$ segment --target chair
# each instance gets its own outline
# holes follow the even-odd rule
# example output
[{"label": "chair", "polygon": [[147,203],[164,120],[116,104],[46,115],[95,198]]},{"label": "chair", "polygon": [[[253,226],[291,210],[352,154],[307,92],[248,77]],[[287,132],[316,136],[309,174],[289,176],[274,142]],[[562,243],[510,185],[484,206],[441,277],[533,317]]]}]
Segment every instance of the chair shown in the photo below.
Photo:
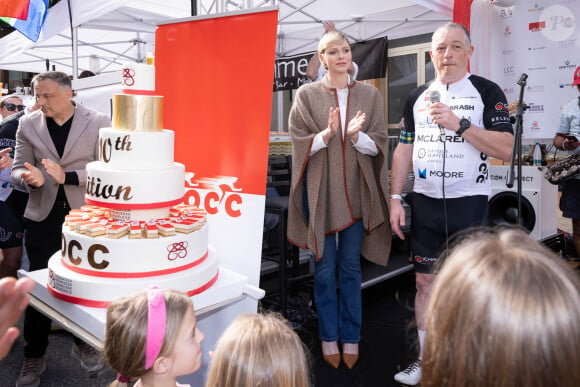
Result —
[{"label": "chair", "polygon": [[271,155],[268,161],[268,176],[267,187],[270,192],[274,192],[274,194],[266,194],[266,214],[272,214],[278,216],[278,225],[263,236],[273,243],[264,248],[262,252],[262,258],[271,261],[278,263],[278,284],[279,307],[282,313],[286,316],[288,303],[288,289],[297,283],[309,279],[310,275],[299,275],[299,268],[300,264],[299,257],[299,249],[287,241],[287,220],[288,212],[289,194],[291,187],[291,177],[292,173],[291,168],[291,156],[277,155]]}]

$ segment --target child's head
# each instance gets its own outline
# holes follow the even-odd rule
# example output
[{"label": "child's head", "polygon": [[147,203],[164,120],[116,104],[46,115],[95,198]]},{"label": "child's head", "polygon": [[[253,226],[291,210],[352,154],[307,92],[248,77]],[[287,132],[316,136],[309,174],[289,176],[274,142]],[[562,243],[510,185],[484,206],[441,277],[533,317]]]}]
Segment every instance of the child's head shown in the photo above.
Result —
[{"label": "child's head", "polygon": [[107,311],[106,334],[104,346],[104,356],[110,367],[118,372],[120,381],[139,378],[151,371],[156,374],[165,374],[174,377],[195,372],[201,366],[201,342],[204,337],[202,332],[197,329],[195,316],[191,299],[183,293],[173,290],[162,290],[152,287],[148,291],[113,301],[109,306]]},{"label": "child's head", "polygon": [[580,386],[580,368],[570,365],[580,363],[580,280],[577,274],[560,258],[520,230],[474,230],[453,249],[442,265],[433,286],[427,312],[427,332],[422,362],[423,371],[421,385],[426,386],[570,386]]},{"label": "child's head", "polygon": [[298,336],[281,318],[274,315],[248,314],[237,317],[224,332],[218,341],[211,363],[207,383],[207,387],[256,387],[309,387],[308,363],[303,344]]}]

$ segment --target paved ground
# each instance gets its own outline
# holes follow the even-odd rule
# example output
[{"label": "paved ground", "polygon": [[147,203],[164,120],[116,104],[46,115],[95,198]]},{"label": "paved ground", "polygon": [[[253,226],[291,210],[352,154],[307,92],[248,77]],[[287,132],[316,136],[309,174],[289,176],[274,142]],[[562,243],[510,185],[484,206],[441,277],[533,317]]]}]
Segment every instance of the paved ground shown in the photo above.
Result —
[{"label": "paved ground", "polygon": [[[47,368],[42,378],[41,387],[64,387],[71,386],[95,387],[108,386],[115,378],[115,373],[111,370],[107,368],[99,373],[88,375],[80,366],[79,361],[71,357],[72,335],[65,331],[59,330],[51,334],[50,339],[50,343],[45,356],[47,363]],[[21,336],[17,341],[9,355],[0,362],[0,386],[15,386],[21,367],[23,357],[24,341]],[[22,327],[22,320],[18,326]]]}]

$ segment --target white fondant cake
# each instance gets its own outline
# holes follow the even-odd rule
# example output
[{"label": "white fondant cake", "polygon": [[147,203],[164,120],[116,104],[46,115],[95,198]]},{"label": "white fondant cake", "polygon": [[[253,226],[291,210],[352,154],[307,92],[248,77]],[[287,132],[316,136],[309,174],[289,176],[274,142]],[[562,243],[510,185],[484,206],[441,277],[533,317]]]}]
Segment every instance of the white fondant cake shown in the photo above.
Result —
[{"label": "white fondant cake", "polygon": [[120,278],[147,277],[185,270],[194,266],[207,255],[208,228],[207,223],[198,230],[189,234],[177,233],[171,236],[137,240],[126,237],[115,239],[106,235],[106,230],[104,235],[93,237],[63,228],[63,247],[61,255],[63,265],[74,272],[101,277]]},{"label": "white fondant cake", "polygon": [[167,207],[181,203],[184,193],[184,168],[183,164],[174,163],[174,165],[162,169],[136,170],[132,167],[124,170],[113,169],[101,162],[97,161],[87,164],[87,178],[85,199],[87,203],[112,208],[141,209]]},{"label": "white fondant cake", "polygon": [[178,289],[185,292],[191,296],[198,294],[210,288],[217,281],[218,271],[217,259],[212,259],[211,249],[208,258],[196,267],[194,276],[189,270],[167,275],[157,276],[152,279],[151,277],[125,279],[90,276],[72,272],[65,267],[60,259],[51,258],[48,283],[48,291],[56,297],[69,302],[85,306],[101,308],[106,308],[111,301],[122,296],[136,293],[145,289],[150,285],[154,284],[161,288],[169,288]]},{"label": "white fondant cake", "polygon": [[[150,95],[122,95],[113,96],[113,128],[101,129],[99,138],[100,152],[99,160],[88,164],[85,200],[89,205],[73,210],[66,216],[62,231],[62,250],[50,257],[48,287],[50,294],[66,301],[92,307],[106,307],[112,300],[141,290],[153,284],[163,288],[172,288],[184,291],[191,295],[197,294],[207,289],[218,279],[217,257],[208,248],[208,228],[205,211],[182,203],[184,193],[184,165],[174,162],[174,135],[172,131],[162,129],[163,97]],[[143,66],[146,80],[132,85],[133,91],[145,90],[147,94],[154,89],[153,66],[139,65],[131,67],[135,80],[139,80]]]},{"label": "white fondant cake", "polygon": [[[169,130],[164,130],[157,132],[127,132],[112,128],[104,128],[100,130],[100,159],[101,165],[105,165],[110,169],[117,169],[121,168],[125,170],[132,168],[135,170],[146,170],[166,168],[173,165],[174,161],[174,132]],[[138,164],[134,160],[139,160]]]},{"label": "white fondant cake", "polygon": [[123,93],[132,94],[134,93],[139,94],[143,94],[155,90],[155,67],[151,65],[140,63],[129,63],[124,65],[122,70],[123,88]]}]

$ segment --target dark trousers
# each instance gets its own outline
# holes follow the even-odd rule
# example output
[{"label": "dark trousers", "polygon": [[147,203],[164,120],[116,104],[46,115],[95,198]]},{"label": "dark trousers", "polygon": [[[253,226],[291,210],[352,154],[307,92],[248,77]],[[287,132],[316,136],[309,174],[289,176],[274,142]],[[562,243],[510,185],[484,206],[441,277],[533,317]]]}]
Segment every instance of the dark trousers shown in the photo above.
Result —
[{"label": "dark trousers", "polygon": [[[65,202],[57,201],[46,219],[42,221],[38,222],[27,220],[25,227],[25,245],[30,262],[30,267],[29,271],[33,271],[47,268],[49,259],[53,254],[61,249],[61,230],[65,215],[70,211],[70,207]],[[24,323],[24,337],[26,344],[24,353],[25,357],[40,357],[44,356],[48,343],[48,339],[51,328],[51,320],[47,317],[30,306],[26,308]],[[79,343],[82,342],[75,338],[75,342]]]}]

